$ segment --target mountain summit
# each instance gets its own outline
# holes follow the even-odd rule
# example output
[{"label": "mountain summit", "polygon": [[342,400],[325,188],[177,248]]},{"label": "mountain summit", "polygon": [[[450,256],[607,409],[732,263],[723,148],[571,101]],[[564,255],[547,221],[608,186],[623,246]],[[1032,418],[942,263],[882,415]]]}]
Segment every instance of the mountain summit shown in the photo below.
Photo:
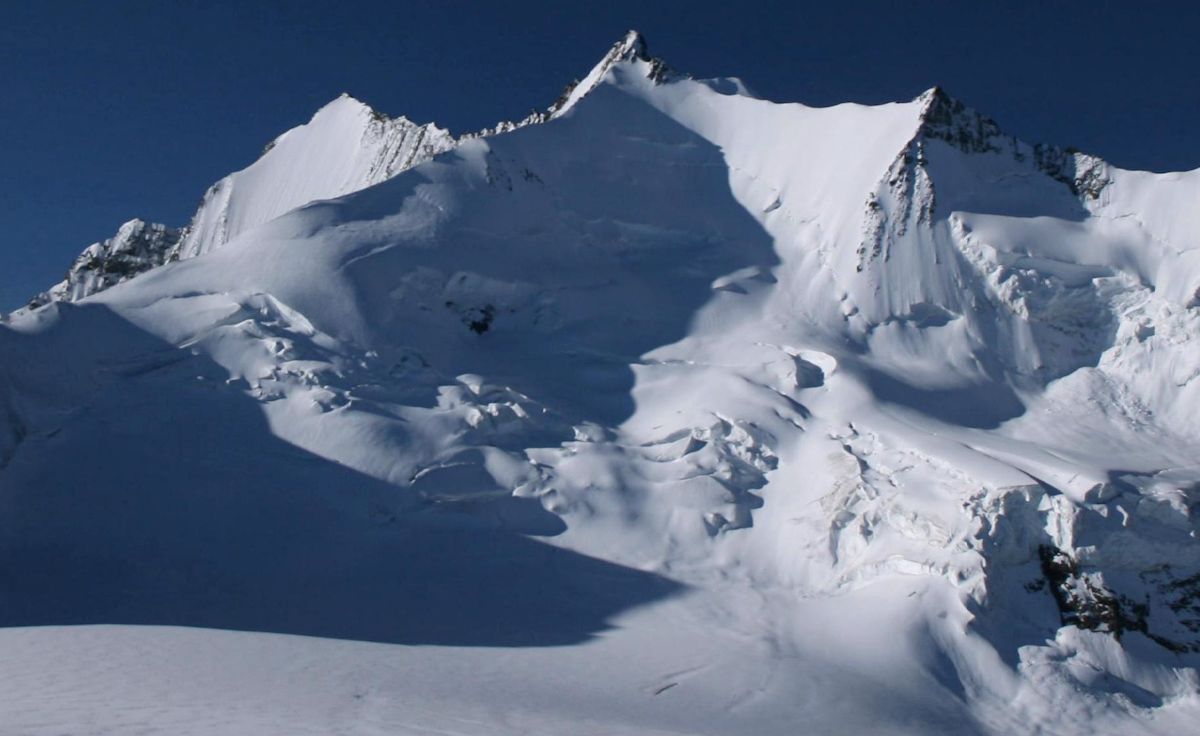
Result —
[{"label": "mountain summit", "polygon": [[[536,112],[520,122],[502,122],[493,127],[458,139],[433,123],[416,125],[403,116],[393,119],[345,92],[316,112],[308,123],[289,130],[267,145],[261,157],[250,166],[215,183],[204,194],[199,208],[186,228],[170,228],[155,223],[149,227],[172,234],[132,258],[121,256],[127,223],[114,238],[91,245],[75,260],[65,280],[29,300],[31,309],[53,301],[75,301],[168,262],[194,257],[219,247],[245,230],[311,201],[334,198],[376,184],[448,150],[462,140],[506,132],[561,116],[608,77],[610,70],[617,64],[642,66],[647,77],[660,83],[670,71],[664,62],[649,55],[647,43],[640,33],[630,30],[583,79],[573,83],[543,112]],[[120,261],[119,272],[102,264]]]},{"label": "mountain summit", "polygon": [[[632,32],[544,113],[461,138],[339,98],[275,141],[257,162],[215,184],[185,231],[133,221],[84,253],[65,283],[0,325],[1,637],[28,677],[9,685],[11,697],[102,728],[290,733],[358,727],[390,732],[707,734],[878,733],[1187,733],[1200,713],[1200,465],[1200,243],[1200,172],[1130,172],[1069,149],[1023,143],[936,87],[910,102],[818,108],[756,99],[736,79],[701,80],[670,72]],[[15,730],[45,730],[34,706],[5,719]]]}]

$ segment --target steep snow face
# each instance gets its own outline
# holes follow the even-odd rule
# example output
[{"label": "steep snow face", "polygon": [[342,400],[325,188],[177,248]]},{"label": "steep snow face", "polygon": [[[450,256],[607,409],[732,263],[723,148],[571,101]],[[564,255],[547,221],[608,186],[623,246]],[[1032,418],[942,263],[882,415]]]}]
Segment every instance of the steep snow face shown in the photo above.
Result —
[{"label": "steep snow face", "polygon": [[[459,141],[505,133],[528,125],[539,124],[562,115],[606,78],[614,64],[638,62],[647,78],[660,83],[670,73],[664,62],[649,55],[644,38],[632,30],[581,80],[575,81],[546,111],[535,111],[519,122],[505,122],[458,139],[434,124],[417,125],[402,117],[391,119],[345,93],[318,111],[310,122],[291,130],[272,141],[256,163],[211,185],[188,227],[176,230],[160,225],[147,226],[163,233],[131,249],[123,240],[141,235],[126,233],[138,220],[125,224],[115,238],[90,246],[78,257],[66,280],[29,300],[32,309],[53,301],[76,301],[170,261],[190,258],[219,247],[243,231],[313,201],[337,197],[381,182],[454,147]],[[104,254],[111,250],[119,255],[107,263]]]},{"label": "steep snow face", "polygon": [[[211,185],[189,225],[179,230],[130,220],[113,238],[90,246],[81,253],[64,281],[30,299],[28,307],[35,308],[52,301],[76,301],[169,261],[193,257],[220,246],[243,231],[309,202],[339,196],[376,184],[454,147],[457,139],[434,124],[417,125],[402,117],[391,119],[345,93],[318,111],[309,123],[286,132],[271,143],[256,163]],[[544,112],[536,112],[516,123],[504,122],[463,139],[501,134],[560,116],[601,82],[615,63],[637,61],[648,63],[647,74],[660,82],[667,72],[664,63],[649,56],[643,38],[631,30],[584,79],[573,84]],[[140,234],[147,227],[154,231],[148,236]]]},{"label": "steep snow face", "polygon": [[[559,733],[567,722],[622,733],[794,733],[799,722],[828,733],[1164,733],[1186,732],[1200,712],[1200,547],[1195,510],[1200,498],[1198,399],[1198,172],[1162,175],[1122,171],[1086,155],[1021,142],[936,88],[907,104],[813,108],[754,99],[737,80],[694,80],[668,73],[629,35],[543,119],[474,139],[371,187],[245,226],[228,242],[83,300],[19,313],[0,332],[0,561],[9,574],[0,623],[166,623],[447,648],[398,657],[257,637],[253,646],[281,663],[334,651],[351,674],[305,684],[305,716],[343,724],[347,711],[387,730]],[[406,682],[364,695],[344,682]],[[153,646],[198,646],[158,631]],[[308,695],[335,699],[319,714]]]},{"label": "steep snow face", "polygon": [[167,262],[181,241],[182,231],[159,224],[146,223],[138,218],[122,225],[113,237],[91,245],[83,251],[70,268],[64,280],[30,300],[28,308],[36,308],[53,301],[77,301]]},{"label": "steep snow face", "polygon": [[54,301],[77,301],[168,262],[190,258],[219,247],[243,231],[312,201],[336,197],[376,184],[452,148],[457,143],[449,132],[431,123],[419,126],[403,117],[389,118],[345,93],[318,111],[309,123],[287,131],[272,142],[257,161],[245,169],[225,177],[210,187],[188,226],[178,229],[134,219],[124,224],[113,238],[89,246],[77,258],[63,281],[29,300],[29,309]]},{"label": "steep snow face", "polygon": [[178,250],[179,258],[189,258],[221,246],[240,233],[311,201],[336,197],[375,184],[451,148],[455,144],[451,134],[433,124],[418,125],[402,117],[391,119],[346,94],[320,109],[309,123],[288,131],[272,142],[262,157],[252,165],[217,182],[208,190]]}]

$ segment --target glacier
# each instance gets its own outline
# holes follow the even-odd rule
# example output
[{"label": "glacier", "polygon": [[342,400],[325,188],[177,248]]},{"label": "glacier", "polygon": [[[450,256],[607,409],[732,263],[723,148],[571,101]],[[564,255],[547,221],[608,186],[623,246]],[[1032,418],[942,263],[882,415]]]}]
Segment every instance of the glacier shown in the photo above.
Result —
[{"label": "glacier", "polygon": [[14,664],[0,681],[0,720],[21,733],[290,733],[637,734],[929,733],[1180,734],[1200,718],[1200,545],[1197,541],[1200,355],[1200,171],[1160,174],[1123,170],[1079,151],[1025,143],[938,87],[909,102],[816,108],[755,98],[738,79],[697,80],[670,69],[632,32],[545,112],[467,136],[384,116],[345,96],[275,141],[259,161],[213,186],[186,229],[132,222],[82,255],[64,282],[0,322],[0,639]]}]

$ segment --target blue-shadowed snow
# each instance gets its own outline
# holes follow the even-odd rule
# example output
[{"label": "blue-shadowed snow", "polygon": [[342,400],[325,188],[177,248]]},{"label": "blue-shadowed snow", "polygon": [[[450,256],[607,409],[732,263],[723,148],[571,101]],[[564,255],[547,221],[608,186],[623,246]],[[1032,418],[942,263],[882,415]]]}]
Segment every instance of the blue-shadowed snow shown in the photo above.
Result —
[{"label": "blue-shadowed snow", "polygon": [[1130,173],[1083,154],[1020,142],[936,88],[909,103],[818,108],[756,100],[735,80],[695,81],[666,68],[631,34],[549,112],[483,136],[413,142],[438,130],[378,119],[353,99],[338,99],[210,193],[175,259],[83,298],[20,311],[0,326],[0,640],[14,665],[0,681],[0,720],[22,733],[250,733],[675,734],[1186,733],[1200,715],[1200,552],[1194,508],[1199,499],[1200,173]]}]

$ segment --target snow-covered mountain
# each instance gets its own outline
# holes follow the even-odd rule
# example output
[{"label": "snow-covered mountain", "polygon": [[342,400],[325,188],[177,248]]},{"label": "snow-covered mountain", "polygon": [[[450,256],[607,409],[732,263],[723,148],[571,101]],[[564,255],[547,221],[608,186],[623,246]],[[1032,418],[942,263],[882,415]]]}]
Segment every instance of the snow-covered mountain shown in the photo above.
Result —
[{"label": "snow-covered mountain", "polygon": [[114,237],[87,247],[75,261],[64,280],[32,298],[27,308],[36,308],[52,301],[77,301],[165,263],[196,256],[219,247],[242,232],[310,202],[341,196],[376,184],[448,150],[462,140],[494,135],[555,118],[565,113],[605,77],[612,65],[639,58],[659,65],[650,73],[661,80],[668,72],[665,65],[649,56],[642,37],[633,31],[615,45],[584,79],[572,83],[546,111],[535,111],[519,122],[504,122],[458,139],[433,123],[418,125],[401,116],[393,119],[345,93],[320,109],[308,123],[289,130],[268,144],[261,157],[250,166],[218,181],[207,190],[189,225],[176,229],[135,219],[123,224]]},{"label": "snow-covered mountain", "polygon": [[256,164],[216,185],[185,235],[136,226],[179,243],[138,276],[16,313],[0,329],[0,624],[0,638],[37,676],[1,680],[3,721],[30,733],[72,731],[584,733],[1189,733],[1200,714],[1200,554],[1195,507],[1200,500],[1200,345],[1200,173],[1127,172],[1086,154],[1022,142],[937,88],[908,103],[818,108],[755,99],[737,79],[697,80],[671,72],[631,33],[545,113],[457,140],[433,128],[379,120],[357,102],[342,98],[284,137]]},{"label": "snow-covered mountain", "polygon": [[35,308],[51,301],[76,301],[165,263],[196,256],[219,247],[243,232],[311,201],[336,197],[362,189],[428,160],[456,145],[454,137],[434,124],[417,125],[402,117],[391,119],[345,93],[317,111],[310,121],[275,138],[255,163],[214,183],[207,191],[189,225],[176,229],[135,219],[123,225],[114,237],[87,247],[75,261],[63,282],[34,297],[27,306]]},{"label": "snow-covered mountain", "polygon": [[35,296],[29,301],[28,308],[33,309],[54,301],[77,301],[168,262],[181,242],[183,231],[135,218],[123,224],[112,238],[92,244],[82,252],[71,266],[63,280],[46,291]]},{"label": "snow-covered mountain", "polygon": [[177,251],[179,258],[189,258],[219,247],[248,230],[311,201],[336,197],[378,183],[453,147],[455,141],[449,132],[432,124],[418,125],[402,117],[390,119],[349,95],[343,95],[318,110],[310,122],[286,132],[273,141],[254,164],[217,182],[207,191]]}]

